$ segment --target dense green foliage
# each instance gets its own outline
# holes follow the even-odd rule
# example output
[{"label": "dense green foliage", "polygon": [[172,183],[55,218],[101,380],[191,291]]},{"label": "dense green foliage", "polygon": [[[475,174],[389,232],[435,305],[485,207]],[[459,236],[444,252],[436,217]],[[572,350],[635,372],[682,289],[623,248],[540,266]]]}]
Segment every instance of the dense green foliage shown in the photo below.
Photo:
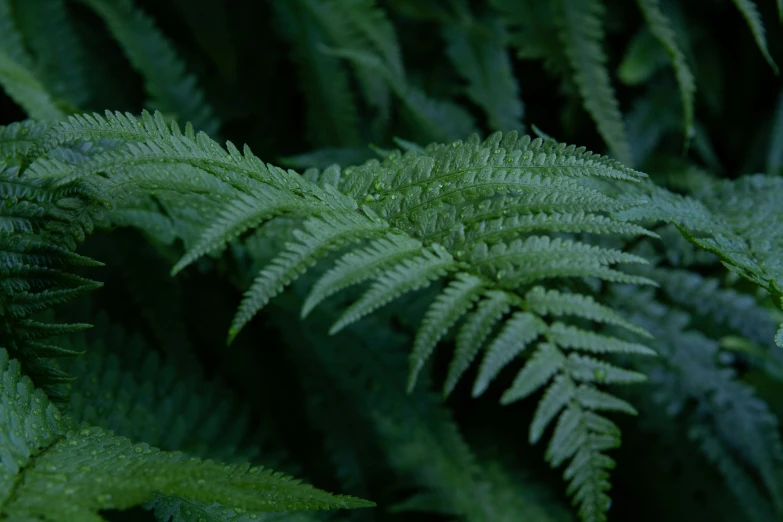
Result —
[{"label": "dense green foliage", "polygon": [[197,522],[269,520],[658,521],[783,521],[783,401],[783,98],[777,73],[783,3],[725,0],[706,2],[591,0],[270,0],[264,1],[0,0],[0,488],[0,521],[147,520]]}]

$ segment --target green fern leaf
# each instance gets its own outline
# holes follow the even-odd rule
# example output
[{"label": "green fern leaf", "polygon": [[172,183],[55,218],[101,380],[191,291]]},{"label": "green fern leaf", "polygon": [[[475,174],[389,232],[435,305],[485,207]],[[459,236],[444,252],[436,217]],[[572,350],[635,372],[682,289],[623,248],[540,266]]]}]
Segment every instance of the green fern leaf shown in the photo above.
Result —
[{"label": "green fern leaf", "polygon": [[618,160],[628,165],[633,163],[618,102],[615,97],[606,66],[606,56],[601,47],[604,36],[602,21],[605,7],[597,0],[559,0],[558,5],[561,40],[576,77],[575,79],[587,110],[596,122],[600,134]]},{"label": "green fern leaf", "polygon": [[[383,10],[377,7],[375,0],[361,0],[339,1],[332,0],[327,2],[307,2],[308,9],[317,17],[324,32],[328,34],[331,45],[337,48],[358,51],[372,49],[396,80],[404,81],[405,75],[395,29]],[[390,88],[387,81],[372,68],[356,60],[352,65],[363,96],[369,105],[377,110],[373,128],[377,134],[384,132],[391,116]]]},{"label": "green fern leaf", "polygon": [[661,188],[649,189],[650,197],[649,202],[642,206],[635,206],[614,215],[619,219],[664,221],[676,224],[686,239],[701,248],[717,255],[729,269],[764,288],[772,295],[777,303],[783,295],[783,261],[773,246],[783,243],[783,229],[780,225],[779,202],[783,193],[783,178],[759,175],[746,176],[734,181],[722,180],[703,188],[695,198],[680,196]]},{"label": "green fern leaf", "polygon": [[763,23],[757,7],[753,0],[733,0],[734,4],[745,19],[752,33],[758,47],[765,59],[773,70],[775,74],[778,74],[779,69],[769,52]]},{"label": "green fern leaf", "polygon": [[302,306],[302,317],[307,316],[311,310],[326,298],[343,289],[362,282],[375,276],[385,269],[422,253],[422,244],[406,235],[394,234],[373,241],[367,248],[361,250],[349,252],[337,261],[334,267],[324,274],[316,283]]},{"label": "green fern leaf", "polygon": [[94,427],[77,428],[71,420],[62,416],[41,391],[34,388],[30,380],[21,376],[19,363],[9,359],[6,350],[0,350],[0,413],[4,426],[11,427],[11,431],[0,434],[0,454],[3,458],[0,474],[0,515],[13,520],[43,519],[100,520],[98,510],[125,509],[152,499],[156,494],[175,495],[207,503],[218,502],[254,511],[366,507],[373,504],[348,497],[333,496],[266,470],[244,466],[228,466],[175,453],[166,453],[144,444],[133,444],[130,440]]},{"label": "green fern leaf", "polygon": [[468,82],[466,93],[486,113],[490,129],[503,131],[522,130],[523,105],[519,97],[519,89],[504,45],[506,37],[504,28],[497,20],[489,18],[482,21],[475,20],[471,13],[462,13],[458,23],[444,25],[443,34],[447,44],[446,53],[461,76]]},{"label": "green fern leaf", "polygon": [[356,213],[327,215],[321,218],[312,218],[305,222],[302,230],[294,233],[297,241],[285,250],[268,266],[260,272],[246,293],[232,323],[228,343],[232,342],[241,329],[267,302],[320,258],[330,252],[347,244],[380,235],[389,228],[385,223],[371,221]]},{"label": "green fern leaf", "polygon": [[573,460],[564,473],[564,478],[571,481],[567,493],[574,495],[574,502],[579,504],[579,515],[585,522],[605,522],[610,499],[606,493],[610,488],[607,471],[616,465],[612,459],[602,453],[607,450],[619,447],[619,430],[613,423],[591,412],[586,412],[576,405],[571,405],[560,418],[550,445],[547,450],[547,456],[555,466],[571,458]]},{"label": "green fern leaf", "polygon": [[525,312],[515,312],[505,324],[503,330],[488,348],[480,367],[472,392],[474,397],[481,395],[487,388],[491,380],[495,378],[505,366],[525,349],[527,345],[539,336],[547,332],[547,325],[536,316]]},{"label": "green fern leaf", "polygon": [[[319,49],[327,42],[323,24],[316,16],[327,4],[305,0],[275,0],[272,5],[282,33],[292,47],[292,57],[299,70],[300,84],[304,86],[304,92],[307,110],[307,128],[310,139],[315,146],[356,146],[360,141],[358,130],[358,114],[355,100],[350,87],[348,76],[341,63],[334,58],[326,55]],[[333,18],[338,13],[332,13]]]},{"label": "green fern leaf", "polygon": [[473,119],[462,107],[449,101],[431,98],[419,87],[409,84],[397,75],[375,54],[362,50],[340,49],[328,49],[328,54],[346,59],[374,71],[377,75],[386,80],[389,86],[404,106],[404,114],[411,127],[416,139],[423,141],[448,141],[465,138],[475,132],[475,127]]},{"label": "green fern leaf", "polygon": [[638,0],[639,6],[653,35],[665,49],[672,62],[680,92],[683,110],[685,137],[689,139],[693,131],[694,98],[696,87],[693,75],[688,65],[684,54],[678,44],[676,35],[668,19],[661,9],[660,0]]},{"label": "green fern leaf", "polygon": [[452,392],[461,377],[468,368],[482,347],[483,343],[491,333],[492,329],[509,310],[511,305],[516,301],[515,297],[510,293],[498,291],[490,291],[481,301],[474,312],[470,314],[457,335],[455,354],[450,364],[448,374],[444,384],[443,395],[447,396]]},{"label": "green fern leaf", "polygon": [[455,264],[451,255],[436,244],[432,246],[432,250],[424,250],[423,255],[410,259],[406,259],[380,275],[365,294],[345,311],[340,318],[330,329],[330,334],[334,334],[397,297],[407,292],[426,287],[435,279],[441,277],[454,268]]},{"label": "green fern leaf", "polygon": [[457,320],[467,312],[478,298],[485,286],[485,281],[480,278],[468,274],[460,273],[437,297],[428,310],[420,327],[417,332],[410,358],[411,366],[408,381],[408,388],[409,392],[413,390],[419,373],[431,355],[440,339]]},{"label": "green fern leaf", "polygon": [[103,0],[80,0],[91,8],[104,19],[113,35],[121,45],[129,60],[144,78],[149,102],[152,107],[179,120],[192,123],[197,129],[212,134],[216,133],[219,125],[196,82],[195,77],[187,75],[183,62],[179,60],[171,43],[158,29],[150,17],[133,5],[132,0],[107,1]]},{"label": "green fern leaf", "polygon": [[0,126],[0,170],[5,166],[17,166],[23,163],[24,158],[28,152],[33,146],[50,127],[49,123],[30,120],[26,120],[22,122],[9,124],[8,126]]},{"label": "green fern leaf", "polygon": [[36,57],[35,71],[55,98],[65,101],[74,108],[84,108],[90,100],[91,96],[86,79],[85,63],[85,53],[74,26],[64,0],[32,0],[16,3],[17,19],[20,23],[20,28]]},{"label": "green fern leaf", "polygon": [[54,98],[52,94],[40,81],[34,72],[34,63],[23,43],[23,38],[14,23],[15,17],[10,0],[0,0],[0,84],[12,99],[21,106],[30,117],[43,120],[55,120],[64,118],[65,113]]},{"label": "green fern leaf", "polygon": [[[21,106],[30,117],[42,120],[54,120],[63,119],[66,113],[58,105],[51,95],[29,69],[25,68],[22,64],[14,60],[0,47],[0,83],[11,98]],[[0,18],[4,14],[0,12]]]},{"label": "green fern leaf", "polygon": [[666,65],[667,59],[666,52],[647,27],[642,27],[633,37],[629,43],[622,60],[618,66],[617,73],[619,80],[626,85],[642,85],[648,83],[655,74]]}]

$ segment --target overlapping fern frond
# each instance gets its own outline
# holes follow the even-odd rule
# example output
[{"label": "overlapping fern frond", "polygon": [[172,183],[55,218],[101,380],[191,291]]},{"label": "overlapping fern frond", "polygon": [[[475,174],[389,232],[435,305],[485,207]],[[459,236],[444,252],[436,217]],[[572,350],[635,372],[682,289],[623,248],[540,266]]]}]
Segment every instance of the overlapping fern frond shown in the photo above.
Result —
[{"label": "overlapping fern frond", "polygon": [[81,266],[101,266],[98,262],[73,252],[76,245],[102,221],[107,202],[98,198],[80,183],[68,183],[58,188],[45,180],[36,180],[20,175],[20,166],[26,153],[33,144],[49,127],[46,123],[25,122],[0,129],[0,196],[3,202],[0,211],[0,345],[21,361],[25,372],[52,397],[62,401],[64,390],[59,386],[71,379],[56,363],[56,358],[76,356],[77,352],[47,343],[49,337],[86,328],[86,324],[52,324],[41,322],[35,314],[69,300],[80,294],[99,287],[99,283],[72,273],[71,268]]},{"label": "overlapping fern frond", "polygon": [[[777,250],[783,242],[783,230],[779,205],[783,191],[783,178],[752,175],[733,181],[726,180],[709,184],[693,197],[676,195],[664,189],[650,187],[647,203],[616,213],[620,219],[669,222],[676,224],[687,239],[699,247],[718,256],[726,267],[768,291],[776,306],[783,308],[783,263]],[[783,324],[775,337],[777,345],[783,346]]]},{"label": "overlapping fern frond", "polygon": [[0,432],[0,454],[3,458],[0,470],[0,516],[14,520],[46,519],[102,521],[99,510],[123,509],[154,500],[157,495],[171,495],[210,505],[214,503],[233,506],[238,514],[246,510],[259,511],[307,510],[366,507],[372,504],[348,497],[334,496],[268,470],[247,465],[226,465],[177,453],[167,453],[143,443],[134,444],[130,439],[116,435],[99,427],[79,426],[69,417],[63,415],[40,390],[35,389],[29,378],[22,376],[19,363],[9,358],[5,350],[0,349],[0,417],[9,431]]},{"label": "overlapping fern frond", "polygon": [[[536,443],[552,421],[559,419],[548,454],[554,465],[574,460],[566,472],[586,520],[601,520],[608,505],[606,471],[612,463],[603,453],[619,443],[619,431],[600,411],[635,411],[625,402],[597,388],[603,384],[638,382],[642,377],[596,357],[616,353],[653,355],[649,348],[592,332],[580,325],[582,319],[638,329],[566,282],[573,278],[648,284],[651,280],[617,270],[621,264],[646,262],[643,258],[583,241],[574,234],[654,235],[643,228],[611,218],[609,214],[628,205],[589,186],[591,180],[636,184],[644,175],[584,150],[509,133],[406,152],[344,170],[329,168],[313,184],[294,173],[261,163],[247,148],[244,155],[229,143],[228,153],[202,134],[167,127],[161,117],[109,115],[73,118],[49,131],[25,174],[60,184],[79,180],[112,200],[141,191],[152,191],[164,205],[181,191],[205,193],[205,175],[215,187],[209,198],[224,209],[174,268],[177,272],[205,253],[218,250],[245,232],[257,228],[278,215],[299,219],[283,249],[260,271],[245,295],[230,330],[230,340],[271,299],[312,265],[334,251],[345,252],[316,285],[304,311],[340,289],[362,283],[370,284],[364,295],[346,309],[330,330],[334,333],[403,294],[445,278],[449,282],[425,316],[411,355],[410,387],[446,330],[466,315],[448,388],[452,388],[497,326],[502,330],[488,345],[475,390],[476,394],[529,344],[539,348],[503,399],[507,403],[520,399],[551,382],[531,426],[530,439]],[[128,144],[91,157],[76,167],[39,154],[70,141],[121,137]],[[184,166],[200,170],[199,189],[193,178],[178,174],[171,166]]]}]

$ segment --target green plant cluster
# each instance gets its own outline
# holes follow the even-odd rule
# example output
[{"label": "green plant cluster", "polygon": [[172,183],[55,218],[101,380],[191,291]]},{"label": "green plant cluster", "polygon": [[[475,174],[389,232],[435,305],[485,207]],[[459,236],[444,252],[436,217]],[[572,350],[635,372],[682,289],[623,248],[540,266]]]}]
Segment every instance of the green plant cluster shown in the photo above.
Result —
[{"label": "green plant cluster", "polygon": [[783,101],[775,58],[782,49],[783,2],[639,0],[268,0],[262,1],[0,0],[0,521],[152,520],[177,522],[461,520],[465,522],[687,520],[770,522],[783,519],[783,383]]}]

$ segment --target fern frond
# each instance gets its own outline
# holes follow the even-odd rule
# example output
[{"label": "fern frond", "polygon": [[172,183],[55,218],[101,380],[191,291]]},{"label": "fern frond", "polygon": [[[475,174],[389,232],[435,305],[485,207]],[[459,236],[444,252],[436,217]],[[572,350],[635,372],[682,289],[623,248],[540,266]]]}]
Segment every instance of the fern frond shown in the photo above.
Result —
[{"label": "fern frond", "polygon": [[602,48],[604,33],[602,22],[604,7],[598,0],[559,0],[558,5],[561,40],[574,72],[576,81],[586,108],[596,123],[600,134],[618,160],[628,165],[633,163],[618,102],[614,93],[606,66],[606,56]]},{"label": "fern frond", "polygon": [[607,267],[607,265],[617,263],[648,263],[645,259],[634,255],[615,250],[559,239],[552,240],[545,236],[533,236],[525,240],[514,240],[508,244],[500,243],[490,246],[484,243],[475,245],[468,258],[478,271],[490,277],[494,276],[504,288],[514,288],[546,278],[573,277],[595,277],[609,281],[655,284],[650,280],[643,277],[629,275]]},{"label": "fern frond", "polygon": [[73,108],[85,108],[91,97],[85,77],[86,73],[84,64],[85,54],[64,0],[34,0],[15,3],[21,31],[36,57],[35,72],[56,98],[65,101]]},{"label": "fern frond", "polygon": [[80,0],[101,16],[123,49],[130,62],[143,77],[151,108],[158,110],[177,120],[191,122],[196,129],[212,134],[218,131],[219,125],[197,84],[195,77],[187,74],[183,63],[177,56],[173,46],[155,25],[152,19],[133,4],[132,0]]},{"label": "fern frond", "polygon": [[[405,75],[395,29],[383,10],[377,6],[375,0],[361,0],[339,1],[332,0],[328,2],[306,2],[307,8],[318,18],[323,31],[328,34],[331,46],[341,49],[360,51],[372,49],[394,77],[400,81],[404,81]],[[353,64],[354,72],[366,102],[377,111],[375,123],[376,133],[381,132],[391,116],[390,89],[387,81],[372,68],[356,60]]]},{"label": "fern frond", "polygon": [[[142,440],[164,450],[180,450],[204,458],[212,458],[231,463],[240,463],[257,456],[258,448],[248,445],[249,412],[219,383],[205,380],[199,367],[185,363],[186,358],[162,359],[145,345],[140,336],[131,336],[99,316],[94,330],[88,335],[72,336],[64,340],[65,346],[87,354],[65,366],[78,379],[72,385],[72,391],[65,410],[79,424],[97,426],[133,440]],[[278,519],[255,511],[247,511],[230,505],[202,503],[176,496],[158,496],[144,507],[154,511],[160,521],[197,522],[200,518],[211,521],[221,521],[228,510],[239,521]],[[305,515],[292,513],[279,520],[309,520]],[[147,386],[149,382],[157,383],[154,387]]]},{"label": "fern frond", "polygon": [[[4,49],[0,48],[0,83],[11,98],[22,107],[29,116],[41,120],[56,120],[65,118],[66,112],[60,108],[52,96],[35,76],[32,71],[26,68],[20,63],[12,59]],[[0,12],[0,18],[4,14]]]},{"label": "fern frond", "polygon": [[[561,322],[550,323],[526,305],[520,295],[545,278],[555,285],[571,277],[654,285],[648,277],[618,271],[613,265],[647,263],[641,256],[575,239],[574,233],[603,233],[649,236],[655,234],[617,219],[612,213],[639,206],[643,200],[631,189],[622,199],[605,194],[600,188],[637,183],[645,176],[612,160],[547,140],[496,133],[483,142],[475,136],[465,141],[389,153],[383,160],[341,170],[335,166],[303,177],[262,163],[247,150],[244,155],[229,143],[227,153],[204,135],[166,125],[160,116],[109,116],[74,119],[49,131],[40,150],[93,136],[115,139],[122,134],[132,140],[126,145],[94,155],[78,166],[37,154],[26,172],[38,178],[90,182],[103,197],[151,193],[171,206],[200,184],[198,196],[218,207],[235,208],[237,195],[268,194],[272,206],[291,198],[302,214],[269,232],[288,244],[264,254],[259,275],[246,293],[229,334],[231,340],[263,305],[312,265],[343,246],[357,257],[343,257],[314,289],[306,310],[342,288],[368,280],[369,290],[346,309],[330,330],[333,334],[399,296],[449,276],[456,279],[427,315],[412,360],[414,373],[457,318],[467,313],[475,297],[483,299],[458,334],[458,352],[449,387],[463,373],[495,325],[512,327],[516,316],[530,319],[517,325],[521,337],[501,336],[487,356],[481,378],[489,382],[522,348],[520,340],[534,341],[540,335],[561,354],[544,402],[533,426],[536,440],[563,409],[584,411],[589,424],[573,434],[583,446],[611,431],[595,412],[603,410],[630,412],[628,404],[595,388],[607,382],[637,382],[641,377],[600,361],[561,353],[569,349],[605,354],[651,355],[649,348]],[[575,477],[567,470],[578,502],[601,520],[603,486],[594,479],[604,473],[603,444],[588,450],[589,462]],[[225,215],[220,230],[211,230],[203,245],[222,245],[258,223],[244,219],[251,214]],[[612,324],[623,322],[585,299],[575,299],[590,309],[573,317]],[[462,221],[493,234],[486,242],[472,240]],[[510,223],[525,223],[515,235],[498,233],[506,215]],[[515,313],[506,326],[500,321],[508,309]],[[534,217],[543,212],[557,217],[551,220]],[[201,216],[201,231],[213,226]],[[518,235],[523,232],[551,235]],[[208,180],[215,188],[205,189]]]},{"label": "fern frond", "polygon": [[[752,388],[738,379],[734,370],[720,365],[717,357],[719,344],[694,328],[688,315],[680,310],[663,306],[648,295],[629,296],[618,292],[617,299],[635,320],[647,328],[656,338],[651,343],[661,355],[650,374],[658,392],[652,398],[672,416],[689,416],[691,438],[698,443],[707,458],[715,462],[729,487],[743,504],[748,497],[760,499],[759,506],[745,506],[749,514],[757,508],[763,512],[765,505],[776,512],[778,518],[783,510],[783,476],[780,471],[783,460],[783,447],[776,418],[765,403],[756,397]],[[696,408],[691,411],[683,408],[685,401],[694,401]],[[762,492],[754,482],[758,479],[766,491]]]},{"label": "fern frond", "polygon": [[650,275],[659,282],[664,293],[670,297],[679,307],[688,310],[691,314],[709,321],[709,329],[712,335],[717,337],[731,333],[740,335],[761,347],[767,346],[774,336],[776,325],[770,312],[762,306],[752,297],[729,288],[721,287],[720,280],[703,277],[696,273],[684,270],[657,268]]},{"label": "fern frond", "polygon": [[[317,396],[336,394],[333,415],[343,415],[343,411],[355,412],[371,429],[383,451],[381,456],[395,474],[405,478],[407,486],[416,486],[415,494],[401,502],[397,501],[392,508],[394,513],[417,511],[441,514],[472,522],[512,522],[523,516],[537,515],[536,521],[560,520],[557,506],[532,498],[530,486],[505,474],[496,474],[474,455],[442,401],[421,385],[408,395],[405,390],[404,383],[406,371],[405,338],[390,330],[386,318],[374,316],[327,339],[315,337],[313,329],[286,329],[286,337],[296,356],[298,366],[308,368],[303,374],[308,381],[321,382],[313,391]],[[322,308],[313,313],[312,320],[330,324],[339,312],[338,307]],[[376,471],[379,461],[371,461],[368,472]],[[332,420],[325,425],[326,430],[334,430],[336,426]],[[293,317],[289,312],[281,317]],[[312,349],[317,339],[318,349]]]},{"label": "fern frond", "polygon": [[770,54],[768,49],[764,25],[757,7],[753,0],[732,0],[734,4],[745,19],[757,45],[759,50],[776,75],[778,74],[779,70],[777,65]]},{"label": "fern frond", "polygon": [[525,398],[546,384],[566,363],[565,356],[553,344],[543,342],[538,344],[536,351],[518,374],[510,387],[502,396],[501,403],[508,404]]},{"label": "fern frond", "polygon": [[30,117],[45,120],[54,120],[63,118],[65,114],[52,95],[39,80],[34,73],[34,64],[32,59],[24,45],[22,36],[15,24],[15,14],[10,0],[0,0],[0,84],[12,99],[21,106]]},{"label": "fern frond", "polygon": [[670,57],[680,91],[683,113],[685,136],[687,142],[693,131],[694,98],[696,87],[694,77],[688,65],[684,54],[678,44],[676,35],[668,19],[661,9],[660,0],[638,0],[639,6],[653,35],[664,48]]},{"label": "fern frond", "polygon": [[458,14],[458,22],[444,25],[443,34],[447,44],[446,53],[461,76],[468,82],[466,93],[487,115],[489,127],[493,130],[507,131],[522,130],[523,105],[519,97],[519,88],[504,45],[506,38],[504,27],[495,19],[477,20],[468,12]]},{"label": "fern frond", "polygon": [[0,452],[3,456],[3,465],[0,469],[0,514],[11,519],[65,518],[75,520],[99,520],[98,510],[125,509],[153,499],[156,494],[175,495],[208,503],[217,502],[253,511],[348,508],[370,506],[368,502],[329,494],[267,470],[246,466],[228,466],[175,453],[166,453],[144,444],[137,444],[96,427],[76,427],[74,422],[61,414],[40,390],[36,390],[29,379],[21,375],[19,363],[9,359],[6,350],[0,350],[0,414],[11,431],[0,435]]},{"label": "fern frond", "polygon": [[360,140],[358,130],[358,112],[346,72],[339,61],[321,52],[320,47],[325,44],[326,36],[323,28],[316,16],[322,3],[305,0],[276,0],[272,5],[282,33],[292,47],[292,57],[299,70],[300,84],[304,86],[304,93],[307,109],[307,128],[310,140],[316,146],[348,146],[357,145]]},{"label": "fern frond", "polygon": [[452,102],[445,100],[431,98],[420,88],[409,83],[395,73],[378,55],[364,50],[342,49],[327,49],[328,54],[348,60],[375,72],[378,76],[384,79],[395,94],[403,104],[405,110],[404,115],[417,139],[424,141],[447,141],[464,138],[475,132],[474,120],[463,108]]},{"label": "fern frond", "polygon": [[434,350],[439,341],[445,334],[472,306],[484,289],[485,281],[478,277],[467,274],[461,273],[437,296],[428,310],[416,335],[410,358],[411,364],[408,382],[408,390],[413,390],[419,373]]},{"label": "fern frond", "polygon": [[695,198],[680,196],[660,188],[651,190],[649,202],[642,206],[635,206],[615,214],[619,219],[652,220],[674,223],[690,242],[718,256],[728,268],[770,292],[777,303],[783,295],[783,262],[773,246],[783,243],[783,228],[780,224],[779,202],[783,193],[783,178],[758,175],[746,176],[734,181],[724,180],[705,187]]},{"label": "fern frond", "polygon": [[662,46],[653,35],[648,27],[642,27],[632,38],[627,47],[617,70],[618,80],[627,85],[641,85],[647,83],[666,64],[667,56]]},{"label": "fern frond", "polygon": [[[47,325],[33,319],[35,314],[99,287],[100,283],[69,273],[70,268],[76,266],[101,266],[98,262],[76,254],[71,251],[101,218],[102,206],[88,197],[76,186],[66,186],[59,190],[52,189],[46,184],[19,177],[15,168],[0,168],[0,193],[5,204],[0,208],[0,310],[0,344],[24,364],[26,373],[52,397],[61,400],[65,391],[59,385],[71,379],[56,363],[55,358],[76,356],[77,353],[41,342],[47,338],[64,332],[71,328],[79,330],[87,325]],[[15,150],[22,151],[30,145],[24,141],[16,143]],[[23,138],[26,126],[16,129]],[[14,139],[5,131],[0,133]]]},{"label": "fern frond", "polygon": [[12,123],[6,126],[0,126],[0,161],[0,165],[9,166],[18,166],[22,164],[27,153],[33,146],[50,127],[50,123],[31,120],[25,120],[24,122]]}]

